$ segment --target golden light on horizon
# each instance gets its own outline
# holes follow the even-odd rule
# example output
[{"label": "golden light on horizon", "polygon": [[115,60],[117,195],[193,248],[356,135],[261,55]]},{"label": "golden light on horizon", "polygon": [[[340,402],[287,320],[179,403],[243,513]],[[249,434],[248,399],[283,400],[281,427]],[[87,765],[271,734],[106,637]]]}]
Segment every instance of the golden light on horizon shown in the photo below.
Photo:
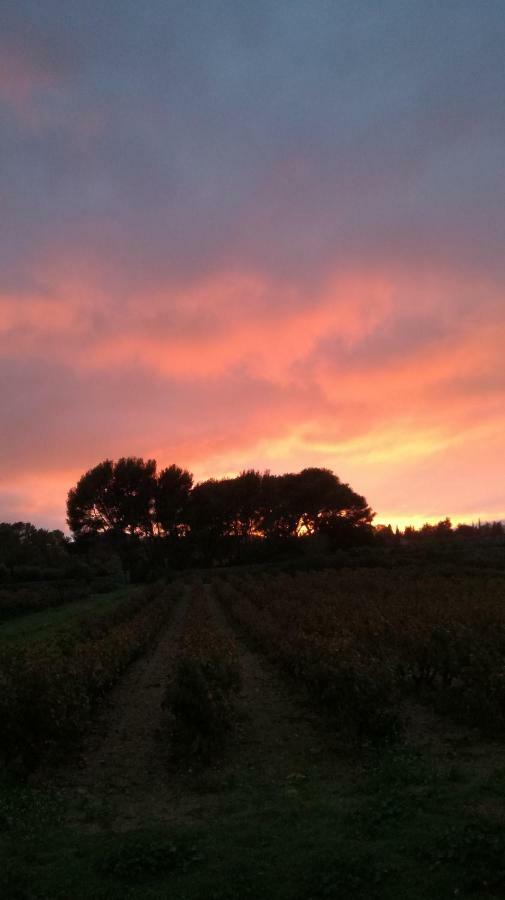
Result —
[{"label": "golden light on horizon", "polygon": [[456,517],[437,515],[433,516],[413,515],[382,515],[374,519],[374,525],[390,526],[394,529],[398,528],[402,531],[409,527],[419,530],[424,525],[435,525],[447,518],[449,518],[454,529],[460,524],[478,526],[479,524],[490,523],[496,521],[505,521],[505,515],[498,515],[484,511],[478,514],[473,513],[469,515],[460,515]]}]

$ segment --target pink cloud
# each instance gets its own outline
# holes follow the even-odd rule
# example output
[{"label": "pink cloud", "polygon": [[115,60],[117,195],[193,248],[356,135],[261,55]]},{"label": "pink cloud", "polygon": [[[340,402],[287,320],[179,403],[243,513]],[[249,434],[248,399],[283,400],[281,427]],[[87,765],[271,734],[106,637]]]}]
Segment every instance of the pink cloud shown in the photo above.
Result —
[{"label": "pink cloud", "polygon": [[[458,280],[444,272],[427,274],[375,271],[339,273],[319,282],[317,290],[260,275],[228,273],[150,288],[146,295],[132,291],[124,300],[107,290],[98,270],[71,275],[62,265],[59,279],[42,280],[39,295],[3,295],[0,299],[0,347],[18,381],[16,406],[5,395],[1,419],[8,424],[2,450],[9,463],[9,477],[0,479],[0,497],[21,496],[20,506],[41,517],[44,508],[63,510],[66,491],[78,474],[101,458],[131,453],[156,457],[162,465],[174,461],[192,468],[198,478],[232,473],[250,465],[279,471],[312,464],[328,466],[366,493],[380,516],[399,519],[411,509],[429,515],[478,516],[488,486],[494,484],[503,443],[502,432],[505,386],[502,349],[505,337],[499,286]],[[482,486],[468,480],[464,493],[445,472],[455,458],[464,472],[484,447],[493,447],[486,472],[479,471]],[[494,506],[489,497],[485,507],[497,517],[505,512],[498,492]],[[431,471],[428,503],[423,471]],[[29,498],[38,479],[46,488]]]}]

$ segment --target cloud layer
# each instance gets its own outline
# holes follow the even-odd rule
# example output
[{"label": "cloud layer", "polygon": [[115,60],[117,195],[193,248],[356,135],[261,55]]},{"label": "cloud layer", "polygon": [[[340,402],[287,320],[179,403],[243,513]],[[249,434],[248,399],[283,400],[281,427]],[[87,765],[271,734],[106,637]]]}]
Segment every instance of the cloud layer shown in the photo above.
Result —
[{"label": "cloud layer", "polygon": [[197,477],[234,473],[249,465],[279,471],[326,464],[368,497],[380,520],[505,518],[505,361],[505,208],[503,190],[505,13],[501,1],[459,2],[289,0],[164,2],[49,0],[18,0],[3,7],[0,46],[0,422],[1,428],[0,519],[28,518],[43,524],[63,524],[66,492],[82,471],[109,455],[138,454],[191,467]]}]

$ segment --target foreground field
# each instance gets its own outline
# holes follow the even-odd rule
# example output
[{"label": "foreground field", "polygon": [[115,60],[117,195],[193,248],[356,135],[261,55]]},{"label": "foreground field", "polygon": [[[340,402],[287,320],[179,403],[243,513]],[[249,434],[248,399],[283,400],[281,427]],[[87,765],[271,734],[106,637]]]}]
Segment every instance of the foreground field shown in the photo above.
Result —
[{"label": "foreground field", "polygon": [[28,641],[50,639],[61,629],[68,630],[83,617],[91,615],[97,619],[114,609],[124,600],[138,592],[138,588],[129,588],[122,587],[104,594],[95,594],[83,600],[75,600],[71,602],[21,616],[12,618],[0,623],[0,642],[14,642],[25,645]]},{"label": "foreground field", "polygon": [[[105,692],[74,746],[67,743],[64,758],[35,768],[24,785],[6,779],[0,806],[0,836],[5,862],[0,879],[5,896],[17,898],[222,898],[370,898],[427,900],[457,896],[500,898],[505,895],[505,755],[499,718],[475,717],[475,705],[460,702],[471,679],[463,670],[451,680],[442,651],[457,645],[464,660],[465,640],[478,635],[470,661],[473,682],[496,683],[501,669],[503,580],[483,578],[458,581],[419,572],[408,578],[378,571],[294,575],[189,578],[147,603],[164,603],[156,633],[106,696]],[[449,640],[439,641],[440,627],[452,629]]]}]

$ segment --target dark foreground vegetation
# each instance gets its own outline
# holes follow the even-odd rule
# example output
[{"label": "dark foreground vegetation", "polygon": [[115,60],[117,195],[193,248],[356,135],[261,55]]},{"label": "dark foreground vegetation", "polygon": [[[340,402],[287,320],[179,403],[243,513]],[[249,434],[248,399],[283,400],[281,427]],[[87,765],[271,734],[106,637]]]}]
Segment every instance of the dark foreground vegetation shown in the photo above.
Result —
[{"label": "dark foreground vegetation", "polygon": [[505,737],[505,579],[503,575],[475,578],[412,570],[391,572],[374,569],[361,571],[348,570],[274,575],[235,576],[219,581],[217,588],[230,613],[261,649],[283,667],[329,712],[338,731],[347,735],[355,744],[395,742],[407,728],[409,700],[415,699],[440,713],[495,737]]},{"label": "dark foreground vegetation", "polygon": [[67,513],[71,539],[58,530],[50,531],[22,522],[0,525],[0,618],[111,590],[126,582],[152,582],[181,570],[238,565],[307,568],[410,565],[417,562],[487,568],[504,566],[505,529],[501,522],[452,526],[449,518],[417,530],[393,531],[392,526],[373,525],[374,514],[365,498],[327,469],[311,468],[278,476],[248,469],[235,478],[210,480],[194,485],[191,473],[173,465],[157,473],[155,461],[129,457],[101,463],[84,474],[68,495]]},{"label": "dark foreground vegetation", "polygon": [[502,900],[505,887],[505,826],[499,816],[488,813],[504,804],[505,769],[495,759],[474,773],[464,748],[454,747],[458,762],[442,761],[436,755],[399,749],[363,759],[356,776],[326,781],[315,772],[295,771],[270,786],[255,773],[243,772],[232,785],[215,777],[207,786],[200,781],[199,792],[212,791],[216,799],[213,814],[198,822],[167,826],[153,822],[128,832],[68,828],[61,798],[21,786],[11,786],[0,798],[0,814],[3,824],[0,839],[5,855],[0,877],[3,896],[10,898],[66,898],[106,900],[172,898],[179,900],[235,900],[236,896],[259,900],[268,897],[290,900],[441,900],[459,897],[475,900]]},{"label": "dark foreground vegetation", "polygon": [[210,616],[205,596],[201,589],[192,590],[188,602],[182,637],[176,658],[172,676],[167,686],[162,706],[166,713],[164,724],[172,758],[175,763],[191,764],[210,763],[226,742],[237,717],[236,696],[241,684],[239,653],[237,643],[221,633]]},{"label": "dark foreground vegetation", "polygon": [[[312,571],[233,570],[190,575],[166,588],[141,589],[100,621],[87,618],[40,646],[26,669],[28,656],[21,654],[13,682],[22,693],[4,691],[10,663],[2,668],[2,719],[16,728],[1,732],[4,764],[0,803],[0,888],[8,898],[174,898],[188,900],[277,897],[281,900],[327,898],[442,900],[455,897],[497,900],[505,895],[505,694],[505,578],[496,549],[495,566],[456,574],[444,564]],[[158,790],[179,813],[167,823],[153,814],[127,827],[113,816],[108,790],[97,808],[85,790],[75,796],[19,778],[49,754],[54,761],[74,752],[94,701],[108,691],[132,658],[145,651],[181,600],[186,608],[173,657],[167,660],[164,701],[153,724],[166,771]],[[285,678],[300,700],[289,712],[288,743],[275,718],[268,722],[255,747],[239,750],[240,722],[256,716],[254,689],[241,701],[245,647],[250,645],[268,678]],[[318,717],[315,747],[300,734],[299,718]],[[218,607],[227,613],[227,631],[214,613]],[[76,820],[76,804],[81,804],[85,818]],[[183,811],[197,802],[197,816]]]},{"label": "dark foreground vegetation", "polygon": [[44,640],[3,646],[0,662],[0,720],[2,728],[0,760],[8,769],[24,776],[47,758],[58,759],[71,749],[87,722],[94,703],[109,690],[124,670],[149,644],[158,633],[170,610],[168,593],[152,587],[135,593],[105,615],[98,617],[92,613],[71,626],[58,630]]},{"label": "dark foreground vegetation", "polygon": [[[418,531],[374,527],[367,502],[329,472],[313,469],[285,477],[248,472],[235,479],[192,487],[191,477],[174,467],[157,475],[154,464],[122,459],[90,470],[69,496],[69,518],[74,538],[21,523],[0,526],[0,896],[15,900],[165,898],[184,900],[368,898],[384,900],[446,900],[455,896],[492,900],[505,897],[505,539],[501,523],[453,529],[448,519]],[[94,751],[85,743],[99,709],[104,717],[122,703],[111,721],[112,775],[117,771],[120,787],[88,779],[105,765],[106,729]],[[150,761],[157,775],[154,794],[146,807],[150,772],[133,767],[121,747]],[[133,739],[120,728],[137,728],[128,704],[146,709]],[[151,688],[158,700],[148,707]]]},{"label": "dark foreground vegetation", "polygon": [[297,474],[273,475],[268,472],[245,471],[235,478],[213,479],[194,485],[190,472],[173,465],[157,473],[155,460],[123,458],[115,462],[106,460],[84,474],[68,496],[68,522],[77,547],[83,552],[104,546],[120,555],[124,565],[136,577],[167,569],[273,560],[295,553],[301,538],[313,537],[325,541],[329,547],[362,545],[371,541],[373,534],[371,526],[373,514],[365,498],[358,494],[329,470],[310,467]]}]

